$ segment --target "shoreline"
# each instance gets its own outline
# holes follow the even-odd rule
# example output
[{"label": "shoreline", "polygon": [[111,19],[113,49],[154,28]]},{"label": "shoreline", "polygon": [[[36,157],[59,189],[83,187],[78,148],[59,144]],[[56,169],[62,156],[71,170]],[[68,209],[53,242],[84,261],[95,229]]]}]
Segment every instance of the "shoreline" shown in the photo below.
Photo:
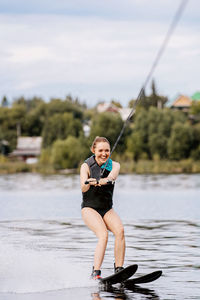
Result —
[{"label": "shoreline", "polygon": [[[135,161],[129,160],[120,162],[121,166],[120,174],[185,174],[193,174],[200,173],[200,161],[195,161],[191,159],[187,159],[179,161],[157,160],[143,160]],[[79,174],[79,168],[75,169],[64,169],[58,170],[54,169],[52,165],[46,165],[38,163],[36,164],[27,164],[24,162],[4,162],[0,164],[0,175],[12,174],[19,173],[39,173],[45,175],[51,175],[55,174],[68,175]]]}]

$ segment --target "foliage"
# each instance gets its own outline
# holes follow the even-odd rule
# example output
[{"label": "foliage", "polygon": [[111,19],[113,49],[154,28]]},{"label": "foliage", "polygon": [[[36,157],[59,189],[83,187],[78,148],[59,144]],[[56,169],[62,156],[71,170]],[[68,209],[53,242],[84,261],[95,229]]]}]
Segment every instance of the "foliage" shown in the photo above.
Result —
[{"label": "foliage", "polygon": [[149,142],[148,140],[149,149],[151,156],[151,158],[155,157],[156,154],[159,155],[160,158],[166,158],[167,156],[167,137],[161,134],[157,133],[153,133],[153,134],[149,136]]},{"label": "foliage", "polygon": [[[101,113],[96,115],[92,120],[90,136],[89,139],[91,145],[93,143],[92,142],[96,136],[102,136],[106,137],[109,141],[111,145],[111,149],[113,147],[116,140],[123,126],[123,122],[119,114],[104,112],[106,113]],[[125,151],[125,140],[126,136],[128,133],[129,129],[127,127],[123,135],[120,140],[116,150],[117,152],[121,152]]]},{"label": "foliage", "polygon": [[34,172],[35,168],[35,166],[33,165],[29,165],[24,162],[11,162],[5,161],[7,162],[1,162],[0,165],[0,173],[3,174],[11,174],[15,173],[30,172]]},{"label": "foliage", "polygon": [[120,102],[116,100],[112,99],[114,100],[111,100],[111,103],[117,107],[120,108],[122,108],[122,106]]},{"label": "foliage", "polygon": [[193,115],[200,115],[200,101],[193,101],[190,109],[190,113]]},{"label": "foliage", "polygon": [[[85,105],[80,104],[78,98],[74,99],[70,96],[66,96],[65,100],[57,99],[53,99],[47,103],[41,98],[35,97],[28,99],[22,97],[15,99],[11,107],[0,107],[0,138],[8,141],[10,146],[10,152],[14,149],[16,145],[17,135],[28,136],[39,136],[44,135],[44,139],[48,141],[43,145],[47,146],[51,144],[55,139],[60,138],[66,138],[68,134],[78,136],[82,130],[81,122],[84,117],[84,110],[86,109]],[[56,128],[60,126],[60,123],[67,122],[69,121],[64,113],[70,114],[70,124],[63,125],[64,128],[61,134],[59,130],[59,136],[57,137],[54,130],[53,134],[45,132],[49,129],[53,122],[51,119],[55,120],[59,119],[58,114],[61,120]],[[65,129],[69,126],[69,132]],[[55,127],[55,121],[52,127]]]},{"label": "foliage", "polygon": [[63,140],[58,140],[53,144],[52,151],[52,162],[55,169],[76,168],[78,167],[81,158],[83,153],[80,141],[76,138],[70,135],[67,139]]},{"label": "foliage", "polygon": [[4,107],[8,107],[9,104],[6,96],[3,96],[1,103],[1,106]]},{"label": "foliage", "polygon": [[42,149],[40,157],[39,162],[41,165],[50,165],[51,163],[51,149],[49,148],[45,148],[47,149]]},{"label": "foliage", "polygon": [[[28,99],[21,97],[15,100],[10,108],[7,105],[7,99],[5,95],[2,100],[4,105],[0,106],[0,141],[8,141],[9,153],[16,147],[17,133],[23,136],[43,136],[43,147],[39,163],[36,167],[25,167],[25,164],[19,163],[13,164],[13,168],[1,157],[2,172],[13,172],[14,169],[23,171],[34,170],[39,170],[45,173],[47,171],[53,173],[55,169],[66,168],[76,168],[84,159],[90,155],[90,147],[93,140],[97,135],[107,137],[111,144],[111,149],[118,137],[124,123],[118,113],[97,113],[95,107],[88,109],[85,104],[81,104],[78,98],[72,98],[69,94],[65,99],[53,98],[49,102],[45,102],[42,98],[36,97]],[[154,173],[159,172],[162,168],[168,172],[179,172],[178,161],[181,165],[181,170],[195,172],[198,170],[198,165],[195,169],[195,165],[191,160],[200,160],[200,105],[198,101],[194,101],[189,113],[184,113],[180,111],[174,111],[168,108],[157,109],[165,106],[166,99],[164,96],[158,95],[154,81],[152,83],[152,91],[148,97],[142,89],[141,98],[134,117],[126,128],[112,156],[114,159],[121,160],[124,167],[128,172],[132,170],[136,172],[149,172],[150,168]],[[85,138],[82,125],[86,123],[91,126],[90,136]],[[111,102],[120,107],[120,103],[114,100]],[[131,108],[135,102],[133,98],[129,104]],[[171,162],[164,162],[164,160],[171,160]],[[3,150],[2,153],[6,154]]]},{"label": "foliage", "polygon": [[[144,88],[141,89],[140,93],[137,98],[137,106],[140,107],[144,108],[147,110],[151,108],[152,107],[156,107],[159,109],[164,108],[165,105],[168,100],[167,97],[159,95],[156,88],[155,82],[153,79],[151,87],[152,90],[150,95],[148,96],[147,96]],[[129,107],[131,107],[132,108],[135,104],[136,99],[132,99],[129,103]]]},{"label": "foliage", "polygon": [[133,158],[137,160],[143,155],[148,152],[147,146],[148,136],[148,119],[147,121],[148,114],[146,110],[142,109],[137,109],[137,111],[135,115],[134,125],[131,136],[127,139],[127,152],[131,153],[133,154]]},{"label": "foliage", "polygon": [[0,162],[1,164],[7,162],[8,160],[5,156],[0,154]]},{"label": "foliage", "polygon": [[42,134],[43,140],[43,146],[45,147],[49,147],[55,140],[60,139],[64,139],[69,135],[73,136],[78,137],[82,131],[82,125],[79,119],[74,119],[72,114],[70,113],[57,114],[59,113],[55,114],[50,118],[46,119],[43,130]]},{"label": "foliage", "polygon": [[132,153],[132,157],[136,160],[138,160],[146,151],[146,146],[144,142],[143,137],[141,133],[142,132],[136,131],[134,132],[133,132],[129,139],[127,141],[127,153]]},{"label": "foliage", "polygon": [[[132,133],[127,141],[127,152],[133,154],[133,159],[137,160],[143,157],[144,158],[146,153],[146,158],[152,159],[156,153],[161,159],[165,158],[166,159],[172,150],[167,151],[170,146],[174,143],[172,141],[170,145],[169,139],[174,140],[171,136],[172,127],[175,122],[180,121],[181,127],[185,124],[186,120],[185,114],[179,111],[173,111],[167,108],[160,110],[152,106],[148,111],[143,108],[139,108],[136,113]],[[190,132],[192,136],[193,130],[190,125]],[[180,159],[185,157],[181,154]],[[190,143],[189,148],[193,147]],[[175,156],[170,156],[171,159]]]},{"label": "foliage", "polygon": [[50,102],[46,104],[47,106],[47,115],[50,116],[54,115],[55,114],[62,114],[66,112],[71,113],[72,113],[74,118],[77,118],[82,120],[83,116],[83,107],[80,105],[78,100],[76,98],[74,103],[73,98],[72,100],[71,96],[67,96],[65,100],[63,101],[60,99],[52,98]]},{"label": "foliage", "polygon": [[193,142],[193,138],[192,131],[189,125],[185,123],[186,124],[182,124],[178,122],[175,122],[172,128],[171,136],[170,137],[168,141],[168,154],[170,159],[174,160],[178,160],[189,157],[191,149],[191,146]]}]

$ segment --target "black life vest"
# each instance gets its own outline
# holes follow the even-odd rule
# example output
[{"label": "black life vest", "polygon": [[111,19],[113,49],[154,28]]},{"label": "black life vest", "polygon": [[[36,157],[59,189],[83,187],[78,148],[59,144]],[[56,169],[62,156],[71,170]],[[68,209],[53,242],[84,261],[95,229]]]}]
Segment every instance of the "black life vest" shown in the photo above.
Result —
[{"label": "black life vest", "polygon": [[[90,186],[89,190],[87,192],[83,192],[82,194],[83,198],[82,207],[101,208],[111,208],[113,203],[112,199],[113,197],[114,184],[106,184],[108,185],[103,185],[100,187]],[[105,170],[102,176],[101,175],[102,169],[97,163],[95,159],[95,156],[91,156],[84,162],[87,163],[90,170],[90,177],[92,178],[96,178],[98,181],[100,178],[105,178],[109,175],[110,171],[106,169]]]}]

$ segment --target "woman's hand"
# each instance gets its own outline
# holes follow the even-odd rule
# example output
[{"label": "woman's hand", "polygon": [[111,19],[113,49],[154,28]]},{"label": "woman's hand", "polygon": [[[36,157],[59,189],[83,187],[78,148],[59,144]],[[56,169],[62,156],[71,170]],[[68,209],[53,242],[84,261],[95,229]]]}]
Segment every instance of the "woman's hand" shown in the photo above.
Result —
[{"label": "woman's hand", "polygon": [[99,184],[98,180],[95,178],[89,178],[88,177],[87,182],[89,185],[98,186]]},{"label": "woman's hand", "polygon": [[87,180],[87,184],[95,186],[95,187],[98,186],[106,185],[108,183],[108,179],[107,178],[103,178],[98,181],[96,178],[88,178]]},{"label": "woman's hand", "polygon": [[104,185],[106,185],[108,182],[108,178],[101,178],[99,181],[99,186]]},{"label": "woman's hand", "polygon": [[87,180],[88,184],[92,185],[96,187],[96,186],[100,186],[99,187],[103,185],[107,185],[109,181],[110,183],[112,180],[108,177],[106,178],[101,178],[98,182],[98,180],[94,178],[90,178]]}]

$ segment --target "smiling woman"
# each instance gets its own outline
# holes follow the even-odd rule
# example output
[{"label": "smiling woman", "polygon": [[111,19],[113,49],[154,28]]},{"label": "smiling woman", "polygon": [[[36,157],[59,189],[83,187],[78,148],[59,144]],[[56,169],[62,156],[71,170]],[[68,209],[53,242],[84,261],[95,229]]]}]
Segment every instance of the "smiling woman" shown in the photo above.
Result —
[{"label": "smiling woman", "polygon": [[[82,164],[80,172],[81,186],[83,196],[82,209],[82,217],[86,225],[96,234],[98,241],[94,257],[94,263],[92,275],[92,278],[96,279],[100,278],[101,274],[100,268],[104,258],[108,237],[108,229],[115,235],[115,272],[117,272],[123,268],[125,249],[124,229],[121,221],[119,217],[112,208],[113,202],[112,200],[114,187],[113,181],[115,181],[119,173],[120,168],[120,164],[111,160],[109,157],[110,153],[110,143],[105,137],[96,137],[92,145],[91,150],[94,155],[90,157]],[[102,169],[105,169],[102,175]]]}]

